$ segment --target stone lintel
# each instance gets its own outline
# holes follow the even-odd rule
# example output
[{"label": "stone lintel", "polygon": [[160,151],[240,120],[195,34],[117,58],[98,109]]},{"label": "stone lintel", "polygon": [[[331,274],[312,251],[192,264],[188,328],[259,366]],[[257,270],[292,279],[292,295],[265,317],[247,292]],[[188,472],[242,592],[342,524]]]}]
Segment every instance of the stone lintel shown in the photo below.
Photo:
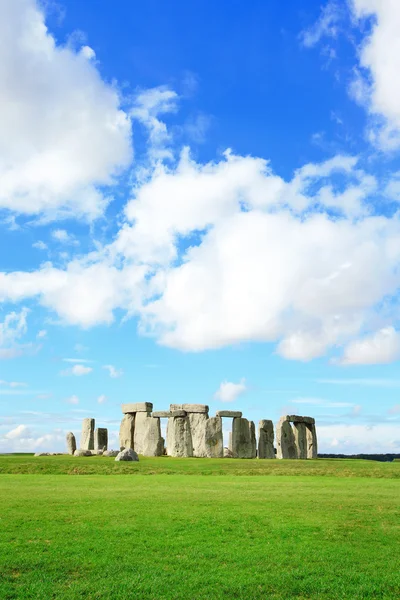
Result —
[{"label": "stone lintel", "polygon": [[310,425],[314,425],[315,423],[315,419],[311,417],[295,415],[286,415],[286,417],[282,417],[281,420],[286,420],[293,423],[304,423]]},{"label": "stone lintel", "polygon": [[152,413],[152,417],[157,418],[168,418],[172,416],[172,415],[171,411],[155,411]]},{"label": "stone lintel", "polygon": [[170,414],[173,417],[185,417],[187,416],[187,412],[185,410],[181,410],[177,409],[178,410],[172,410]]},{"label": "stone lintel", "polygon": [[220,411],[216,411],[216,417],[239,418],[243,417],[242,416],[242,411],[218,410]]},{"label": "stone lintel", "polygon": [[122,413],[126,414],[130,413],[143,412],[152,412],[153,406],[153,404],[149,402],[143,402],[141,403],[128,403],[122,404]]},{"label": "stone lintel", "polygon": [[170,406],[170,410],[172,411],[179,410],[183,410],[187,412],[188,413],[201,413],[208,414],[209,410],[209,406],[208,405],[196,404],[191,404],[186,403],[182,404],[171,404]]}]

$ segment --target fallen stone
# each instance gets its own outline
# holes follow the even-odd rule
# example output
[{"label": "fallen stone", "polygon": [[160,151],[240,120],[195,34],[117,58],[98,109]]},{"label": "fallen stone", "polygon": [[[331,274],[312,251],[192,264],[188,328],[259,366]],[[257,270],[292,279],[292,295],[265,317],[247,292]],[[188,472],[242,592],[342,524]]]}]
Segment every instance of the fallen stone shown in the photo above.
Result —
[{"label": "fallen stone", "polygon": [[163,439],[161,435],[160,419],[154,418],[148,413],[141,412],[136,414],[135,421],[134,443],[133,447],[137,453],[146,456],[161,456],[163,453]]},{"label": "fallen stone", "polygon": [[224,446],[223,453],[224,458],[237,458],[237,457],[229,448],[225,447]]},{"label": "fallen stone", "polygon": [[51,454],[47,452],[38,452],[34,454],[35,457],[46,456],[50,456]]},{"label": "fallen stone", "polygon": [[215,412],[217,417],[237,418],[241,418],[242,416],[242,412],[240,411],[220,410]]},{"label": "fallen stone", "polygon": [[207,419],[205,423],[205,444],[206,456],[209,458],[222,458],[224,455],[223,441],[222,420],[220,417],[212,417]]},{"label": "fallen stone", "polygon": [[80,444],[80,448],[84,450],[90,450],[94,449],[94,437],[95,419],[91,418],[84,418],[82,424],[82,432]]},{"label": "fallen stone", "polygon": [[187,412],[183,410],[174,410],[170,412],[170,415],[173,417],[185,417],[187,414]]},{"label": "fallen stone", "polygon": [[178,410],[183,410],[187,412],[188,413],[201,413],[208,414],[209,410],[209,406],[208,405],[196,404],[189,404],[185,403],[187,404],[172,404],[170,405],[170,409],[171,411]]},{"label": "fallen stone", "polygon": [[152,413],[152,417],[157,418],[168,418],[172,416],[171,413],[171,411],[155,411]]},{"label": "fallen stone", "polygon": [[68,432],[66,436],[67,450],[68,454],[73,455],[76,449],[76,440],[75,436],[72,432]]},{"label": "fallen stone", "polygon": [[318,456],[318,449],[316,429],[315,423],[310,425],[306,424],[306,434],[307,456],[308,459],[316,459]]},{"label": "fallen stone", "polygon": [[231,441],[231,451],[239,457],[237,458],[243,458],[250,459],[256,457],[256,445],[255,426],[253,421],[248,421],[247,419],[238,417],[233,419]]},{"label": "fallen stone", "polygon": [[279,420],[276,430],[277,440],[277,458],[284,459],[297,459],[297,450],[295,440],[294,433],[289,421],[284,417]]},{"label": "fallen stone", "polygon": [[128,414],[140,412],[152,412],[153,408],[153,404],[149,402],[143,402],[141,403],[128,403],[122,404],[122,411],[124,414]]},{"label": "fallen stone", "polygon": [[119,436],[120,447],[127,448],[133,448],[134,446],[135,417],[135,415],[131,414],[125,414],[121,421]]},{"label": "fallen stone", "polygon": [[175,457],[193,457],[193,449],[191,431],[189,419],[186,415],[186,417],[172,417],[168,419],[167,432],[167,455]]},{"label": "fallen stone", "polygon": [[92,451],[90,450],[81,449],[77,449],[74,453],[74,456],[79,457],[88,456],[92,456]]},{"label": "fallen stone", "polygon": [[293,426],[293,431],[295,440],[297,456],[298,459],[307,459],[307,430],[305,422],[295,422]]},{"label": "fallen stone", "polygon": [[270,420],[259,420],[258,437],[258,459],[274,459],[276,458],[274,446],[274,431],[273,422]]},{"label": "fallen stone", "polygon": [[108,457],[116,457],[119,453],[119,451],[115,450],[107,450],[103,452],[103,456]]},{"label": "fallen stone", "polygon": [[94,449],[97,450],[107,450],[108,444],[108,432],[107,428],[97,428],[94,433]]},{"label": "fallen stone", "polygon": [[115,461],[139,461],[139,458],[136,452],[131,448],[127,448],[119,452],[115,458]]}]

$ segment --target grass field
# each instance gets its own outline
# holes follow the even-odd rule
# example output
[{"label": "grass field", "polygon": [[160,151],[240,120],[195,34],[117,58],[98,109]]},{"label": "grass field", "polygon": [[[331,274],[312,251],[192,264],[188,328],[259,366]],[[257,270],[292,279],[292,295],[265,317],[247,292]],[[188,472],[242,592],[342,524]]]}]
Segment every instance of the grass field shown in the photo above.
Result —
[{"label": "grass field", "polygon": [[63,457],[1,456],[0,462],[0,599],[52,598],[188,600],[193,599],[333,599],[400,598],[400,464],[365,461],[255,461],[157,458],[144,458],[138,463],[119,463],[104,457],[77,458]]}]

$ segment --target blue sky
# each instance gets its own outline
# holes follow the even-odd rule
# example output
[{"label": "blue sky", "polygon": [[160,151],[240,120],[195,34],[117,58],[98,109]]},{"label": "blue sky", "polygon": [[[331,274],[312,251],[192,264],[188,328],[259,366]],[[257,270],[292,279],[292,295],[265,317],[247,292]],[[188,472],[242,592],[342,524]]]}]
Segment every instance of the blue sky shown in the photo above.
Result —
[{"label": "blue sky", "polygon": [[5,0],[0,7],[0,341],[0,451],[63,450],[66,431],[79,432],[82,417],[95,416],[98,426],[108,426],[115,447],[122,401],[151,401],[159,411],[173,402],[207,402],[213,410],[229,407],[256,421],[292,413],[316,416],[321,452],[400,452],[399,356],[400,220],[400,122],[399,45],[400,7],[387,0],[261,2],[145,2]]}]

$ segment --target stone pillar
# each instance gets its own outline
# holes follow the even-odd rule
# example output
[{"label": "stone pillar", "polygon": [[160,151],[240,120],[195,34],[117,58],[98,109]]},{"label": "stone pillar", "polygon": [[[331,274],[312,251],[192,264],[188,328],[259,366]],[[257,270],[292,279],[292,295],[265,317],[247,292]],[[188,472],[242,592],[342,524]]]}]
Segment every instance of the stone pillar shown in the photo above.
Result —
[{"label": "stone pillar", "polygon": [[249,421],[244,418],[234,418],[233,421],[232,428],[231,445],[230,450],[239,458],[256,458],[256,445],[255,426],[253,421]]},{"label": "stone pillar", "polygon": [[164,451],[164,443],[161,435],[160,418],[155,418],[148,412],[137,412],[135,418],[134,441],[134,448],[137,453],[146,456],[162,456]]},{"label": "stone pillar", "polygon": [[291,426],[289,422],[286,417],[282,417],[278,423],[277,428],[277,458],[284,459],[297,459],[297,452],[294,434]]},{"label": "stone pillar", "polygon": [[71,455],[73,455],[76,449],[76,441],[75,436],[72,432],[68,432],[66,436],[67,449],[67,453]]},{"label": "stone pillar", "polygon": [[122,419],[120,427],[119,437],[120,447],[123,448],[134,448],[134,442],[135,420],[135,415],[127,413]]},{"label": "stone pillar", "polygon": [[276,457],[274,447],[274,431],[273,422],[270,420],[259,420],[258,441],[258,459],[275,459]]},{"label": "stone pillar", "polygon": [[85,450],[94,450],[94,437],[95,419],[91,418],[83,419],[82,426],[82,432],[80,444],[80,449]]},{"label": "stone pillar", "polygon": [[187,416],[173,416],[168,419],[167,432],[167,453],[169,456],[180,457],[193,457],[193,449],[190,425],[189,420]]},{"label": "stone pillar", "polygon": [[223,458],[224,454],[223,442],[222,419],[219,417],[211,417],[206,421],[205,426],[205,442],[206,456],[209,458]]},{"label": "stone pillar", "polygon": [[206,432],[206,423],[208,420],[209,407],[207,405],[183,403],[185,404],[170,404],[170,410],[173,414],[177,411],[185,411],[189,420],[192,441],[193,453],[194,457],[207,457],[207,452],[205,440]]},{"label": "stone pillar", "polygon": [[307,430],[305,422],[296,422],[293,426],[293,430],[295,441],[297,454],[297,458],[302,459],[307,459]]},{"label": "stone pillar", "polygon": [[315,424],[306,424],[306,432],[307,454],[307,459],[316,459],[318,455],[317,437]]},{"label": "stone pillar", "polygon": [[94,433],[94,449],[97,450],[107,450],[108,448],[108,432],[107,428],[97,428]]}]

